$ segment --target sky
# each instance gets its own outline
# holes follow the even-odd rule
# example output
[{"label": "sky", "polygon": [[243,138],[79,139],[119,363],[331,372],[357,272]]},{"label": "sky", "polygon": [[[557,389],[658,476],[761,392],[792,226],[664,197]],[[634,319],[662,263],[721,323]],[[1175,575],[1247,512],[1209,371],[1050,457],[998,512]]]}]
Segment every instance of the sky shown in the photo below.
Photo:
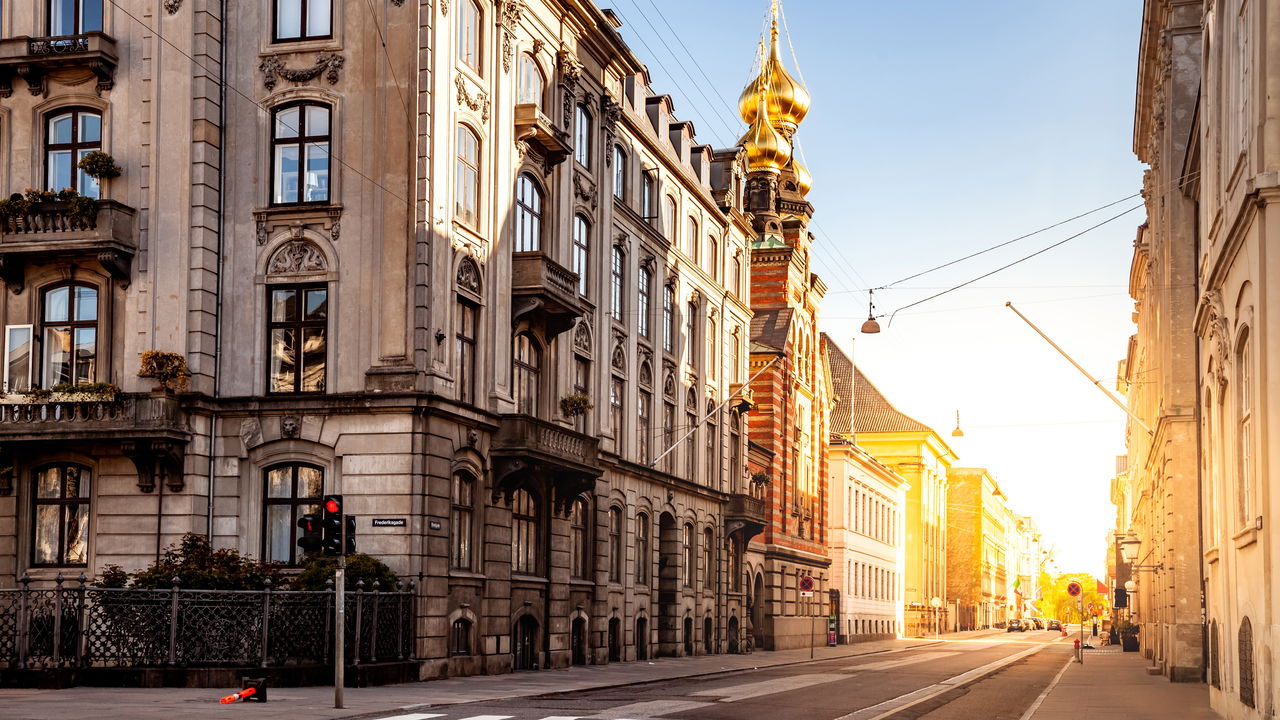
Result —
[{"label": "sky", "polygon": [[[1145,216],[1141,208],[1088,230],[1141,204],[1140,190],[1142,169],[1131,148],[1141,4],[1138,0],[1079,0],[1061,4],[1018,0],[883,2],[868,0],[787,0],[782,4],[795,61],[784,37],[783,60],[813,95],[813,105],[797,136],[814,184],[814,267],[829,288],[819,322],[900,410],[936,429],[959,455],[958,466],[989,468],[1016,512],[1032,516],[1053,552],[1057,571],[1101,573],[1115,511],[1107,495],[1117,456],[1124,453],[1125,414],[1004,305],[1009,300],[1111,390],[1133,329],[1127,283],[1135,231]],[[751,78],[756,49],[768,12],[769,0],[597,0],[623,19],[622,34],[650,70],[655,91],[672,93],[678,118],[693,120],[701,143],[729,147],[745,129],[735,112],[738,93]],[[1113,203],[1112,207],[917,278],[904,278]],[[1062,245],[954,292],[905,308],[1061,241]],[[858,333],[868,313],[868,288],[884,288],[873,295],[882,333]],[[964,437],[952,437],[958,410]]]}]

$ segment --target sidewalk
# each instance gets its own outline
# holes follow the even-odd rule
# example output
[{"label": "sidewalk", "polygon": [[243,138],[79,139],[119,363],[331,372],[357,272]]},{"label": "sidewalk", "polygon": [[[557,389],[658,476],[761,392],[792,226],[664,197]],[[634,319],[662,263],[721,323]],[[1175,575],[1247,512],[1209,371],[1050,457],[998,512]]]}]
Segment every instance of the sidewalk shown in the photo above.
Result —
[{"label": "sidewalk", "polygon": [[1166,677],[1147,674],[1148,661],[1138,653],[1119,652],[1119,646],[1104,646],[1095,651],[1085,651],[1083,666],[1068,660],[1065,668],[1031,712],[1023,716],[1023,720],[1078,720],[1082,718],[1128,720],[1165,720],[1172,717],[1181,720],[1217,720],[1220,716],[1210,709],[1207,685],[1197,683],[1170,683]]},{"label": "sidewalk", "polygon": [[[631,685],[694,676],[710,675],[809,662],[810,649],[770,652],[760,650],[750,655],[713,655],[621,663],[565,669],[448,679],[370,688],[346,688],[344,710],[333,709],[333,687],[269,688],[267,703],[220,706],[217,700],[232,690],[175,688],[141,689],[80,687],[60,690],[0,689],[0,715],[7,720],[62,720],[66,718],[105,720],[116,718],[168,720],[179,717],[188,720],[231,717],[263,719],[344,718],[492,700]],[[813,649],[815,661],[910,649],[937,643],[937,638],[889,640]],[[954,641],[1000,634],[1004,631],[974,631],[946,634],[940,639]]]}]

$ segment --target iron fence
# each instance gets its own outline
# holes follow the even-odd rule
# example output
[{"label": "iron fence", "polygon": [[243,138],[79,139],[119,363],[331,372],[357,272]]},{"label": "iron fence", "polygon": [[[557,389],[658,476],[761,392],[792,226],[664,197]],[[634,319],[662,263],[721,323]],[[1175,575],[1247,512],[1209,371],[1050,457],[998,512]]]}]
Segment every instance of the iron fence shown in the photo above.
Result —
[{"label": "iron fence", "polygon": [[[0,589],[0,668],[180,667],[275,667],[331,664],[333,657],[335,590],[308,591],[274,590],[268,580],[263,590],[246,591],[182,589],[176,582],[168,589],[131,589],[101,588],[88,585],[83,574],[72,584],[59,575],[52,587],[32,587],[30,577],[23,577],[17,589]],[[366,591],[363,581],[345,595],[345,656],[349,665],[414,659],[414,583],[397,583],[396,589],[384,592],[377,581]]]}]

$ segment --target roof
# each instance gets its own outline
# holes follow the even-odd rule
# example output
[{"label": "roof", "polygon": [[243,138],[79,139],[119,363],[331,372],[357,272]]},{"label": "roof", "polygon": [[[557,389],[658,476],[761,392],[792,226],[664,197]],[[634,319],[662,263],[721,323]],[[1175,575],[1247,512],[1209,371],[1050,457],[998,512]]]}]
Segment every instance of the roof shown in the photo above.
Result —
[{"label": "roof", "polygon": [[830,417],[830,433],[837,435],[847,435],[853,433],[854,398],[853,385],[853,363],[830,337],[827,333],[822,333],[821,338],[831,379],[831,392],[834,397]]},{"label": "roof", "polygon": [[789,307],[757,311],[751,321],[751,339],[753,343],[767,346],[777,350],[784,350],[790,334],[790,326],[795,309]]},{"label": "roof", "polygon": [[853,370],[854,374],[854,406],[853,410],[854,432],[859,433],[919,432],[937,434],[933,429],[901,412],[890,403],[887,399],[865,376],[861,370],[855,366]]}]

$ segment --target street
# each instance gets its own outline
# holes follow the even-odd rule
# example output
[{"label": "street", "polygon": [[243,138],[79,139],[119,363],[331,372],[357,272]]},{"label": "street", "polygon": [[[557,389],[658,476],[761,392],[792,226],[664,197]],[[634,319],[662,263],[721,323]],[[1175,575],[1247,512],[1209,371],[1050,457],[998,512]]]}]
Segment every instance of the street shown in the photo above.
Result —
[{"label": "street", "polygon": [[1067,661],[1070,646],[1055,632],[1038,631],[941,642],[926,647],[703,678],[689,678],[632,686],[556,694],[376,716],[384,720],[636,720],[643,718],[671,718],[693,720],[770,720],[781,717],[821,720],[872,720],[876,718],[1020,718]]}]

